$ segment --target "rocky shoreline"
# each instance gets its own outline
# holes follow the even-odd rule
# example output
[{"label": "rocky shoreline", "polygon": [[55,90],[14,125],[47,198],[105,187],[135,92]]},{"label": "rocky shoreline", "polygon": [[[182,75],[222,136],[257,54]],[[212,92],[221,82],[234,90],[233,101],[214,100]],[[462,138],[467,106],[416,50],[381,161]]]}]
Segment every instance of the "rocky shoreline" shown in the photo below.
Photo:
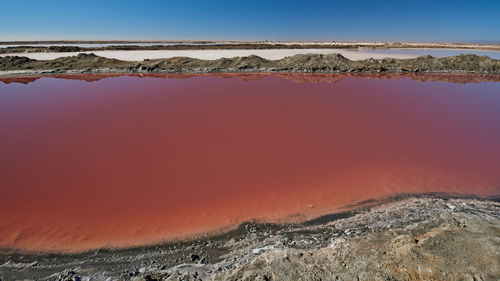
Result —
[{"label": "rocky shoreline", "polygon": [[234,230],[220,235],[185,241],[128,249],[105,249],[77,254],[43,254],[2,251],[0,255],[0,280],[234,280],[497,280],[500,276],[500,204],[497,197],[488,199],[437,194],[403,195],[379,201],[366,201],[351,207],[348,211],[324,216],[307,222],[291,224],[266,224],[251,222],[243,224]]},{"label": "rocky shoreline", "polygon": [[256,56],[225,58],[214,60],[204,60],[185,57],[178,57],[166,59],[145,60],[138,62],[117,60],[84,53],[76,56],[64,57],[52,60],[36,60],[25,57],[13,56],[0,57],[0,76],[20,76],[58,74],[113,73],[219,73],[236,72],[247,73],[251,72],[270,73],[396,73],[452,73],[475,74],[487,74],[496,75],[500,74],[500,60],[493,59],[486,56],[466,55],[438,58],[430,56],[424,56],[413,59],[372,59],[352,61],[339,54],[322,55],[318,54],[296,55],[277,60],[269,60]]}]

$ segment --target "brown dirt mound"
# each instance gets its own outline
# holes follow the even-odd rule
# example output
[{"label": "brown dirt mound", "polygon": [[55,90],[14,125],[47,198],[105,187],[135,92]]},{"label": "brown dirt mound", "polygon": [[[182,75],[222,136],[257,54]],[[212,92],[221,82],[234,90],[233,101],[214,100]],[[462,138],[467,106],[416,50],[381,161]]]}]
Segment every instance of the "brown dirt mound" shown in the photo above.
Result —
[{"label": "brown dirt mound", "polygon": [[118,72],[131,73],[137,72],[164,73],[195,73],[218,72],[312,72],[335,73],[403,73],[407,72],[416,73],[422,72],[441,73],[473,73],[500,74],[500,60],[492,59],[486,56],[464,55],[440,58],[425,56],[412,59],[370,59],[358,61],[352,61],[339,54],[324,55],[320,54],[295,55],[278,60],[267,60],[254,55],[246,57],[224,58],[213,60],[204,60],[185,57],[179,57],[164,59],[147,60],[140,62],[132,62],[100,57],[93,54],[81,54],[71,57],[64,57],[52,60],[33,60],[25,57],[13,56],[0,57],[0,71],[20,71],[31,70],[33,75],[40,71],[51,71],[55,73],[76,72],[105,72],[114,73]]}]

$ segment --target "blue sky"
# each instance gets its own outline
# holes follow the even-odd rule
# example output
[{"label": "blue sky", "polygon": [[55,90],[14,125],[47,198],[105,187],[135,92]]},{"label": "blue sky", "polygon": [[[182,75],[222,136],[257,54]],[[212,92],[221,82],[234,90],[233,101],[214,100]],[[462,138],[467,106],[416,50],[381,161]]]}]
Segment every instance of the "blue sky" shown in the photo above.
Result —
[{"label": "blue sky", "polygon": [[29,40],[80,39],[92,40],[96,39],[185,40],[277,40],[418,41],[500,41],[500,0],[479,1],[408,1],[404,0],[394,1],[321,1],[317,0],[301,1],[259,1],[221,1],[195,0],[189,1],[115,0],[0,0],[0,41]]}]

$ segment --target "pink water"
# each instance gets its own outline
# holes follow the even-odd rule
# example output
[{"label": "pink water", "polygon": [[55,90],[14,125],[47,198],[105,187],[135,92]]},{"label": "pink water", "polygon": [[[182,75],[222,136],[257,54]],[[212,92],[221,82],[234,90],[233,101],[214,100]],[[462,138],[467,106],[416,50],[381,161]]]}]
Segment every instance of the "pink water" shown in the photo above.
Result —
[{"label": "pink water", "polygon": [[[144,77],[134,76],[68,76],[73,80],[52,78],[4,79],[0,86],[0,247],[40,251],[78,251],[103,247],[120,247],[146,244],[220,230],[248,220],[280,221],[304,219],[364,200],[402,193],[438,192],[484,195],[500,194],[500,84],[497,78],[482,78],[467,76],[432,76],[435,81],[419,82],[427,76],[392,79],[370,79],[337,75],[232,75],[217,77],[204,75],[195,77],[181,75]],[[443,82],[463,82],[483,82],[462,84]]]}]

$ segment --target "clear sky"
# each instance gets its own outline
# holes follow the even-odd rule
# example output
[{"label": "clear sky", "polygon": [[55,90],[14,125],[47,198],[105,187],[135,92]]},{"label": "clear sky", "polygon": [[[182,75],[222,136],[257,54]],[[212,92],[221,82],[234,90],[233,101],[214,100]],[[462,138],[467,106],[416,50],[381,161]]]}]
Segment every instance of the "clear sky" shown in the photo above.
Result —
[{"label": "clear sky", "polygon": [[172,0],[157,1],[149,0],[0,0],[0,41],[27,40],[83,39],[88,40],[106,39],[175,40],[273,40],[400,41],[450,41],[459,42],[482,41],[500,41],[500,0],[452,1],[443,0],[355,1],[323,1],[317,0],[301,1],[289,0],[285,1],[259,0],[246,1]]}]

